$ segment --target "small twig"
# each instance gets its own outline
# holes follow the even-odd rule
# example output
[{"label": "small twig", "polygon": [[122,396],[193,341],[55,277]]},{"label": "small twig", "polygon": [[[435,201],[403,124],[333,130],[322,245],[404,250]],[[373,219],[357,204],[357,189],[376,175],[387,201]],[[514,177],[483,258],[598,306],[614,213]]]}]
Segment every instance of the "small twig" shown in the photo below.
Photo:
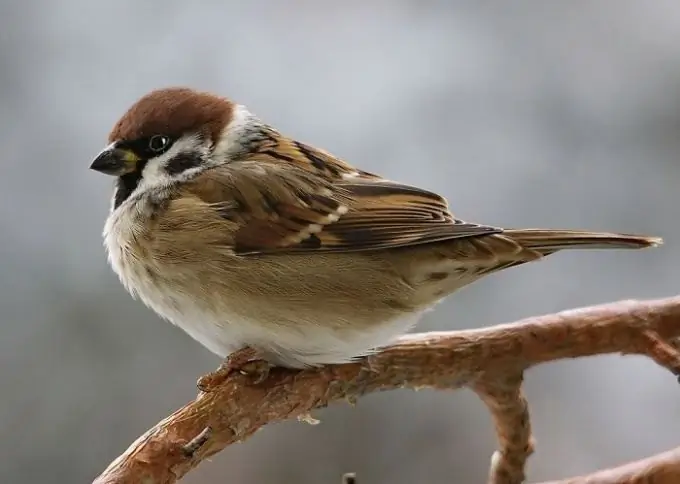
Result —
[{"label": "small twig", "polygon": [[533,451],[534,445],[532,436],[528,404],[521,390],[523,376],[521,371],[503,375],[485,375],[477,381],[471,387],[485,403],[492,414],[499,443],[499,449],[492,456],[488,482],[492,484],[521,484],[525,479],[525,470],[526,461]]},{"label": "small twig", "polygon": [[666,368],[680,379],[680,352],[669,343],[665,341],[655,332],[651,330],[646,330],[641,333],[641,338],[644,344],[643,349],[646,355],[655,361],[659,365]]},{"label": "small twig", "polygon": [[[555,360],[613,353],[646,355],[675,373],[680,367],[680,357],[669,340],[680,337],[680,296],[656,301],[626,301],[532,318],[514,323],[476,330],[408,335],[395,344],[371,356],[369,360],[300,371],[273,368],[268,379],[258,386],[247,385],[247,377],[236,373],[209,393],[201,393],[195,400],[165,419],[138,439],[95,480],[95,484],[173,484],[202,461],[231,444],[242,441],[267,424],[298,417],[336,401],[353,401],[366,393],[402,388],[448,388],[472,387],[488,405],[494,415],[500,449],[493,459],[490,482],[500,484],[520,482],[525,462],[532,450],[527,404],[520,390],[522,371],[535,365]],[[597,481],[584,477],[565,482],[572,484],[643,482],[641,476],[649,475],[662,480],[654,481],[680,483],[680,450],[665,456],[635,464],[636,480],[605,480],[599,476],[618,475],[623,471],[613,470],[597,475]],[[188,447],[207,426],[213,430],[210,438],[203,441],[191,459],[176,451],[176,442],[189,442]]]},{"label": "small twig", "polygon": [[199,434],[186,444],[182,448],[182,452],[189,458],[193,458],[197,451],[207,443],[212,433],[212,429],[209,427],[205,427]]}]

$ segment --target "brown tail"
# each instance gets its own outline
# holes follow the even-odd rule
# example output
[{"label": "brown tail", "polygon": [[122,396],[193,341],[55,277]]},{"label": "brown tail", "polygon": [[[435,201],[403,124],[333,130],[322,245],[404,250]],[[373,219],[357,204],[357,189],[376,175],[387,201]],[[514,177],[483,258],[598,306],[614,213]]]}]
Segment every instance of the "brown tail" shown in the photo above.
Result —
[{"label": "brown tail", "polygon": [[663,243],[662,238],[636,235],[570,230],[524,229],[509,229],[504,231],[503,235],[507,236],[525,247],[546,255],[562,249],[638,249],[657,246]]}]

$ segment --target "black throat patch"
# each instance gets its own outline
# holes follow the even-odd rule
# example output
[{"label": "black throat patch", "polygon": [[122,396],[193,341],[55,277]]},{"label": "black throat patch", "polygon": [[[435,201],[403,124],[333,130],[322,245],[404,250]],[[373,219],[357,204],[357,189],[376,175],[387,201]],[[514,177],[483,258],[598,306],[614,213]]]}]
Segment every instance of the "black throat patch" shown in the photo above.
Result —
[{"label": "black throat patch", "polygon": [[125,174],[117,179],[115,187],[113,209],[118,208],[133,192],[137,187],[142,177],[142,172],[146,163],[145,159],[137,163],[135,171]]}]

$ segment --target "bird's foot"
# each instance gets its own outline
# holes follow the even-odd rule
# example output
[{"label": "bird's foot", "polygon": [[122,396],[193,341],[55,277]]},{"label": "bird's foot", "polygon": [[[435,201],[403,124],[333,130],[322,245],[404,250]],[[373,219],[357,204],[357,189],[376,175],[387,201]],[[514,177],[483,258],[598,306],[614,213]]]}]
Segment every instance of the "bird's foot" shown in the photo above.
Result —
[{"label": "bird's foot", "polygon": [[209,392],[213,391],[222,384],[235,372],[252,377],[252,384],[258,384],[263,382],[268,377],[272,364],[264,360],[258,358],[258,352],[250,347],[244,347],[229,355],[220,365],[218,369],[200,377],[197,382],[198,389],[203,392]]}]

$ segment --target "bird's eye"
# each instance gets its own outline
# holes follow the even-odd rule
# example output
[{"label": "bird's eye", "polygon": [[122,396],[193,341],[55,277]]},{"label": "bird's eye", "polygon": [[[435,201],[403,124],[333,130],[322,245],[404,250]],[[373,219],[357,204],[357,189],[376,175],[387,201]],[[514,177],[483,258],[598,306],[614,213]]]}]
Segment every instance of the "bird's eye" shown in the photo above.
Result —
[{"label": "bird's eye", "polygon": [[162,152],[168,148],[170,143],[170,139],[168,136],[160,135],[155,135],[149,138],[148,146],[149,150],[154,153],[158,153]]}]

